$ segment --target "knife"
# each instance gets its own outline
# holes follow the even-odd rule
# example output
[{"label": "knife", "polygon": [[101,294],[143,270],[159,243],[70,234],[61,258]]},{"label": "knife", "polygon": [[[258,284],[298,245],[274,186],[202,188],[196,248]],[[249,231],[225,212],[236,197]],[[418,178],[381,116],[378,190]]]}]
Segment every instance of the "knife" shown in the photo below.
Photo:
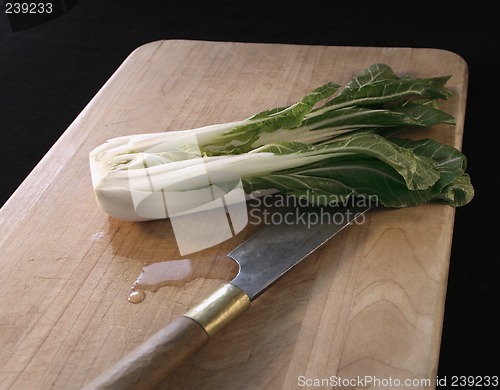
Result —
[{"label": "knife", "polygon": [[289,212],[298,217],[294,223],[267,224],[251,237],[227,255],[239,264],[239,272],[231,282],[225,284],[198,305],[163,328],[86,386],[84,390],[111,389],[151,389],[183,362],[195,353],[232,321],[248,309],[253,301],[286,273],[345,227],[361,217],[370,207],[305,207],[292,209],[284,208],[280,211],[281,217],[275,220],[286,221],[285,217]]}]

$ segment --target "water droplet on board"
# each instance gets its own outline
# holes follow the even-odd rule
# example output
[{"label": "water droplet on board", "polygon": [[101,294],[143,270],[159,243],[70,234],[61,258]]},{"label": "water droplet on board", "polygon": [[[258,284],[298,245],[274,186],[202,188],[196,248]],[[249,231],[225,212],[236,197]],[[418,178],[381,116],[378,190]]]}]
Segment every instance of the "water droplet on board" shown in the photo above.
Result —
[{"label": "water droplet on board", "polygon": [[134,289],[130,294],[128,298],[128,301],[131,303],[139,303],[143,301],[145,297],[146,296],[144,291],[142,290],[136,290]]},{"label": "water droplet on board", "polygon": [[94,242],[95,241],[102,239],[105,235],[102,231],[100,232],[98,232],[92,235],[91,238]]},{"label": "water droplet on board", "polygon": [[145,299],[145,291],[155,292],[165,286],[182,286],[188,282],[200,277],[215,279],[228,280],[234,275],[237,270],[237,264],[231,261],[227,262],[221,262],[216,259],[204,258],[193,260],[189,259],[171,260],[155,263],[145,266],[139,276],[133,284],[131,290],[128,300],[132,303],[138,303]]},{"label": "water droplet on board", "polygon": [[164,285],[176,285],[180,286],[193,279],[193,272],[192,261],[188,259],[184,259],[182,260],[173,260],[155,263],[149,265],[144,267],[143,271],[136,281],[135,283],[136,287],[149,290],[155,292]]}]

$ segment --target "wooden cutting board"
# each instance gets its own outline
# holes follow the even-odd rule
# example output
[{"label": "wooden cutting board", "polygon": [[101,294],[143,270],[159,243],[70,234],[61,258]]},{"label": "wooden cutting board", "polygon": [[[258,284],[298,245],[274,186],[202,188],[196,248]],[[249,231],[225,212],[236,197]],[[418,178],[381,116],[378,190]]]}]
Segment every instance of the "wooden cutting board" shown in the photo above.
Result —
[{"label": "wooden cutting board", "polygon": [[[88,165],[88,152],[111,137],[129,134],[189,128],[242,119],[266,108],[289,104],[328,80],[344,84],[359,71],[376,62],[388,63],[396,73],[424,77],[453,74],[449,84],[454,96],[441,107],[457,118],[457,125],[436,126],[418,135],[461,147],[467,87],[467,65],[454,53],[434,49],[339,47],[185,41],[172,40],[149,43],[133,52],[71,125],[1,210],[0,335],[0,388],[5,389],[78,389],[174,318],[201,300],[234,275],[236,268],[225,255],[256,229],[251,226],[219,245],[188,256],[179,256],[169,221],[121,222],[104,214],[95,202]],[[183,365],[158,388],[187,389],[283,389],[332,387],[332,380],[366,378],[374,382],[349,382],[358,386],[390,388],[388,381],[434,380],[437,368],[455,209],[447,206],[428,205],[398,210],[370,211],[364,224],[350,226],[255,301],[251,309],[209,343],[200,353]],[[191,281],[171,283],[155,292],[147,291],[145,300],[138,304],[127,302],[132,285],[145,266],[183,260],[192,267]],[[413,388],[431,388],[425,381]]]}]

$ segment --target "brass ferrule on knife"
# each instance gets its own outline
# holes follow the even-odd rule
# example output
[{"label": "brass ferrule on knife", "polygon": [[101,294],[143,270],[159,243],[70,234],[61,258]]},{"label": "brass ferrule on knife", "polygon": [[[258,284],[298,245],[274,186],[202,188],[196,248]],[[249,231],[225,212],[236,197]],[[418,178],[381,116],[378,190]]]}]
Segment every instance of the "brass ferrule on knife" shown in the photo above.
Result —
[{"label": "brass ferrule on knife", "polygon": [[249,309],[250,305],[250,299],[244,291],[234,285],[227,283],[216,291],[201,303],[187,312],[184,316],[192,319],[204,328],[210,338],[220,332],[221,330],[242,313]]}]

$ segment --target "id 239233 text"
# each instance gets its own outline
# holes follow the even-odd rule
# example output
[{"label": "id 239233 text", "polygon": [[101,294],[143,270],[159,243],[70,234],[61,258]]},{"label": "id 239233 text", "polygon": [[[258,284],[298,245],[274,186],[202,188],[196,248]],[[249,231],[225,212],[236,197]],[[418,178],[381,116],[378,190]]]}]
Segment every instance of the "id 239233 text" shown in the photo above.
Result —
[{"label": "id 239233 text", "polygon": [[50,2],[5,2],[5,13],[8,14],[51,14],[53,11],[53,4]]}]

